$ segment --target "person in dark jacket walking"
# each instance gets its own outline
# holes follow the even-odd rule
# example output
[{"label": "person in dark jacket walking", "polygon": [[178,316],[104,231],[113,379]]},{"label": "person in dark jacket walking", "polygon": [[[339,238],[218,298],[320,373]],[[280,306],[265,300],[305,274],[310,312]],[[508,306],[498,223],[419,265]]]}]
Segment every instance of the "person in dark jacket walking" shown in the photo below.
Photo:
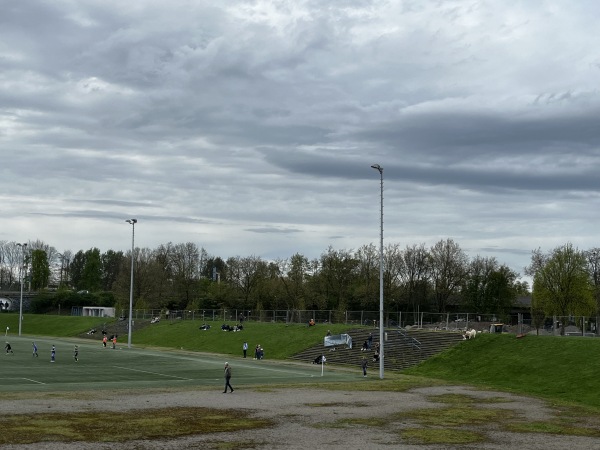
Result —
[{"label": "person in dark jacket walking", "polygon": [[367,375],[367,370],[368,362],[366,358],[366,357],[363,356],[361,363],[361,365],[363,373],[363,377],[366,377]]},{"label": "person in dark jacket walking", "polygon": [[234,390],[231,385],[230,383],[231,375],[231,367],[226,361],[225,366],[224,372],[225,382],[225,389],[222,393],[227,393],[227,388],[229,387],[231,391],[230,390],[231,394]]}]

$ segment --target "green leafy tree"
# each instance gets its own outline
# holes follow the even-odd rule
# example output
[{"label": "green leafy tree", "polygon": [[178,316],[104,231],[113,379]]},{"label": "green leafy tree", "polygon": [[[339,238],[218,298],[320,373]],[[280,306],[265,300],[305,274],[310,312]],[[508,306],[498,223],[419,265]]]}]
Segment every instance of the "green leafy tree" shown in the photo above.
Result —
[{"label": "green leafy tree", "polygon": [[[554,249],[549,255],[543,255],[539,251],[532,256],[532,265],[529,270],[534,270],[534,275],[532,304],[534,308],[542,311],[548,316],[556,315],[563,317],[573,315],[590,316],[596,312],[596,304],[585,255],[569,243]],[[564,320],[562,320],[561,335],[564,335]]]},{"label": "green leafy tree", "polygon": [[600,311],[600,248],[594,248],[585,252],[588,263],[588,270],[594,289],[594,294],[596,301],[597,311]]},{"label": "green leafy tree", "polygon": [[69,271],[71,282],[72,287],[77,290],[81,290],[86,288],[84,285],[84,270],[86,259],[85,253],[80,249],[73,257],[70,263],[69,267]]},{"label": "green leafy tree", "polygon": [[51,272],[46,251],[42,250],[33,250],[30,255],[31,261],[31,286],[33,290],[39,290],[47,287]]},{"label": "green leafy tree", "polygon": [[327,309],[336,309],[341,312],[348,310],[360,309],[360,304],[356,305],[352,292],[357,275],[358,261],[351,251],[343,250],[335,250],[330,246],[326,253],[322,253],[320,261],[321,265],[320,277],[322,281],[321,287],[323,290],[323,294],[327,300]]},{"label": "green leafy tree", "polygon": [[493,312],[498,313],[505,312],[509,312],[517,297],[518,289],[516,285],[518,275],[505,265],[501,265],[491,273],[485,297],[486,301],[487,312]]},{"label": "green leafy tree", "polygon": [[83,270],[82,284],[84,289],[94,292],[101,290],[102,280],[102,264],[100,252],[99,248],[93,248],[85,252],[85,262]]},{"label": "green leafy tree", "polygon": [[544,324],[544,323],[546,316],[543,310],[536,308],[532,303],[531,310],[532,324],[533,326],[536,330],[536,335],[539,335],[539,330]]},{"label": "green leafy tree", "polygon": [[117,279],[123,263],[123,252],[117,252],[110,250],[102,254],[101,259],[102,274],[101,277],[101,289],[104,291],[111,291]]},{"label": "green leafy tree", "polygon": [[469,263],[469,272],[462,290],[462,294],[465,305],[475,312],[484,313],[497,313],[506,312],[513,304],[521,287],[518,283],[517,278],[517,274],[505,265],[500,265],[494,257],[485,258],[478,256]]}]

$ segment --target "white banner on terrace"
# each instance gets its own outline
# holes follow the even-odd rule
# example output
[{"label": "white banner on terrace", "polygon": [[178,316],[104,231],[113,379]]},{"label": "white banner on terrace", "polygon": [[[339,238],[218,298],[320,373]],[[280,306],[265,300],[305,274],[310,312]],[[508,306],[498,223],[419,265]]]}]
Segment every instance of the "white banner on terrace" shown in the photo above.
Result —
[{"label": "white banner on terrace", "polygon": [[350,348],[352,348],[352,338],[347,334],[341,334],[337,335],[327,336],[324,339],[324,347],[342,345],[346,345]]}]

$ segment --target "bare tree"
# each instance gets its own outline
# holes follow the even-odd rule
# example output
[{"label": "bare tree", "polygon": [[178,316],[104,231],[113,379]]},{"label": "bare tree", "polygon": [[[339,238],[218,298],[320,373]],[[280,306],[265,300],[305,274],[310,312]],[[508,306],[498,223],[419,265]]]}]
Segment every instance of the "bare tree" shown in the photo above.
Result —
[{"label": "bare tree", "polygon": [[468,258],[457,243],[448,238],[437,243],[430,249],[431,259],[432,278],[436,303],[439,312],[445,312],[448,300],[453,295],[459,292],[461,286],[467,274],[467,270]]},{"label": "bare tree", "polygon": [[403,294],[413,311],[417,311],[420,307],[425,305],[427,301],[430,284],[430,279],[432,270],[430,253],[426,248],[424,243],[418,245],[414,244],[406,247],[402,254],[403,260],[401,282],[403,286]]},{"label": "bare tree", "polygon": [[358,280],[356,290],[356,297],[360,300],[362,308],[377,309],[379,294],[379,279],[380,257],[379,249],[373,244],[369,244],[361,247],[356,251],[355,255],[357,263],[357,274]]},{"label": "bare tree", "polygon": [[238,293],[240,297],[241,307],[246,309],[254,307],[253,300],[253,295],[258,289],[261,282],[265,279],[267,272],[267,265],[260,257],[252,256],[243,258],[238,256],[227,259],[229,279],[230,284]]}]

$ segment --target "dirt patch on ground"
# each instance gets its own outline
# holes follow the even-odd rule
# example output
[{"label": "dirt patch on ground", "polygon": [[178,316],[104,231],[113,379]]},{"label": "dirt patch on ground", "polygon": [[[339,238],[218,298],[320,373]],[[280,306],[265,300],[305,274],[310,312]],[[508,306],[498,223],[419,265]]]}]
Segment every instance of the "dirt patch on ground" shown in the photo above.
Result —
[{"label": "dirt patch on ground", "polygon": [[23,445],[7,445],[3,449],[56,449],[64,450],[87,449],[179,449],[183,448],[212,449],[298,449],[315,448],[338,449],[385,449],[396,448],[425,450],[434,449],[469,448],[496,450],[511,448],[548,450],[571,448],[600,448],[600,439],[576,436],[565,436],[537,433],[515,433],[504,430],[503,423],[492,422],[466,427],[485,436],[484,442],[456,445],[415,443],[403,435],[403,430],[427,426],[404,418],[403,413],[416,410],[430,409],[432,414],[453,406],[439,400],[445,397],[466,397],[474,399],[469,407],[509,410],[517,420],[531,422],[546,421],[554,418],[561,413],[542,401],[501,392],[483,391],[463,386],[442,386],[414,389],[407,392],[393,392],[337,391],[318,389],[290,389],[241,388],[225,395],[220,391],[199,391],[125,394],[121,393],[96,395],[74,394],[69,398],[59,394],[54,398],[1,399],[0,404],[5,414],[33,414],[45,412],[106,411],[120,411],[178,406],[235,409],[246,411],[253,417],[272,419],[276,424],[272,428],[200,435],[172,439],[118,443],[43,443]]}]

